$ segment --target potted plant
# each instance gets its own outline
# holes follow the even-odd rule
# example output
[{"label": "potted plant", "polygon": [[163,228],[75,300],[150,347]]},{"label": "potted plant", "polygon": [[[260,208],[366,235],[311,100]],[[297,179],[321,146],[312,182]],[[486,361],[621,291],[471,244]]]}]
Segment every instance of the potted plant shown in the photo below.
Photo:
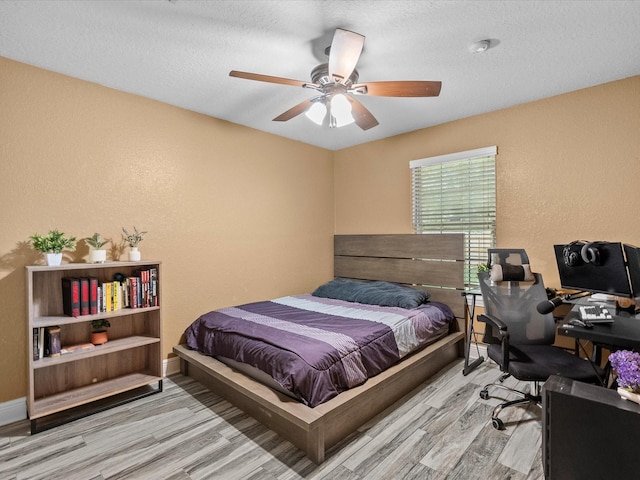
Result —
[{"label": "potted plant", "polygon": [[102,238],[99,233],[96,232],[90,237],[85,238],[84,241],[91,247],[91,251],[89,254],[89,260],[93,263],[104,263],[107,259],[107,251],[103,248],[106,244],[110,242],[111,240],[107,238]]},{"label": "potted plant", "polygon": [[484,272],[488,272],[492,269],[485,263],[481,263],[477,265],[477,272],[479,273]]},{"label": "potted plant", "polygon": [[129,261],[140,261],[141,255],[138,249],[138,244],[143,240],[143,236],[148,232],[144,231],[138,231],[134,225],[133,229],[133,233],[129,233],[124,227],[122,228],[123,232],[123,239],[130,246],[129,257]]},{"label": "potted plant", "polygon": [[106,250],[101,248],[105,245],[111,240],[107,239],[102,239],[100,233],[94,233],[93,236],[85,238],[85,241],[92,249],[90,253],[90,259],[91,263],[104,263],[106,260]]},{"label": "potted plant", "polygon": [[608,359],[612,369],[617,376],[616,382],[618,386],[617,391],[620,396],[624,399],[630,400],[636,403],[640,404],[640,353],[626,350],[619,350],[609,355]]},{"label": "potted plant", "polygon": [[107,329],[111,326],[109,321],[106,319],[97,319],[90,322],[94,332],[91,333],[91,343],[95,345],[102,345],[108,341]]},{"label": "potted plant", "polygon": [[33,234],[30,238],[31,244],[34,249],[45,254],[47,262],[47,265],[60,265],[62,257],[62,250],[67,249],[74,250],[76,243],[76,237],[71,237],[67,238],[64,233],[54,229],[55,230],[50,230],[48,234],[44,236],[37,233]]}]

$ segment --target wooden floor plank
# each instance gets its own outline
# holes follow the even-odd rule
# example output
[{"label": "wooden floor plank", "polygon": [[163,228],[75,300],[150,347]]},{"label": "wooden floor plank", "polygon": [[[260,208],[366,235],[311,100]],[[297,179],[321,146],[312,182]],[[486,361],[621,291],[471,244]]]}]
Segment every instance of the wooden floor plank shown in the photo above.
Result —
[{"label": "wooden floor plank", "polygon": [[[535,408],[518,407],[500,414],[508,424],[506,431],[496,431],[490,424],[491,411],[500,399],[481,400],[478,394],[482,386],[499,377],[499,370],[487,360],[467,376],[462,376],[462,360],[453,363],[328,451],[326,461],[316,466],[298,449],[191,378],[177,375],[165,379],[163,392],[31,436],[27,420],[0,428],[0,479],[73,479],[92,480],[158,478],[173,480],[216,479],[286,480],[311,479],[417,479],[424,480],[505,478],[528,480],[542,480],[540,411]],[[510,379],[505,383],[523,388],[528,387]],[[495,392],[504,398],[509,394]]]}]

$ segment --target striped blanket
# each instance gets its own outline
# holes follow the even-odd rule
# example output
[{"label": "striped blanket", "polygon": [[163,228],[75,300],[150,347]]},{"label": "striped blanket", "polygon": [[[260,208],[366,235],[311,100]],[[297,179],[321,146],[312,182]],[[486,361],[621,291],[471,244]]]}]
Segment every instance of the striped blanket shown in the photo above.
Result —
[{"label": "striped blanket", "polygon": [[280,385],[310,407],[317,406],[349,388],[359,385],[394,364],[407,354],[446,335],[455,319],[447,305],[431,302],[411,310],[395,307],[384,307],[316,297],[308,295],[286,297],[213,311],[201,316],[188,327],[185,333],[188,347],[208,355],[226,357],[256,367],[269,375]]}]

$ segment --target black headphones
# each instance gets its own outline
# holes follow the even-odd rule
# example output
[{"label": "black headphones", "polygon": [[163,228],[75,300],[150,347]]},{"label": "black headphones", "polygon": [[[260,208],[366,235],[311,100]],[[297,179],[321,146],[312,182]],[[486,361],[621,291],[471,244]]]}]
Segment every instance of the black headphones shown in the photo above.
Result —
[{"label": "black headphones", "polygon": [[577,240],[568,244],[563,247],[563,260],[566,266],[573,267],[583,264],[588,264],[599,265],[601,260],[600,250],[596,247],[598,242],[590,242]]},{"label": "black headphones", "polygon": [[581,257],[584,262],[588,264],[590,263],[595,265],[599,265],[601,259],[600,252],[596,245],[596,242],[590,242],[584,244],[581,249]]},{"label": "black headphones", "polygon": [[563,260],[566,266],[573,267],[580,265],[583,262],[581,254],[583,243],[582,241],[573,241],[563,247]]}]

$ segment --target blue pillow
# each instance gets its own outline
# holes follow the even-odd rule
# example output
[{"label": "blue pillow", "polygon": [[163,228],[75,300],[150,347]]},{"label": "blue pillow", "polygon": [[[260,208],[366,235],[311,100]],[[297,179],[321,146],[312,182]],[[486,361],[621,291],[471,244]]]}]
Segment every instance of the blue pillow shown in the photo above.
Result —
[{"label": "blue pillow", "polygon": [[312,294],[314,296],[367,304],[383,306],[399,307],[407,309],[415,308],[427,302],[430,295],[426,292],[396,284],[381,281],[371,282],[362,282],[341,278],[337,278],[318,287]]}]

